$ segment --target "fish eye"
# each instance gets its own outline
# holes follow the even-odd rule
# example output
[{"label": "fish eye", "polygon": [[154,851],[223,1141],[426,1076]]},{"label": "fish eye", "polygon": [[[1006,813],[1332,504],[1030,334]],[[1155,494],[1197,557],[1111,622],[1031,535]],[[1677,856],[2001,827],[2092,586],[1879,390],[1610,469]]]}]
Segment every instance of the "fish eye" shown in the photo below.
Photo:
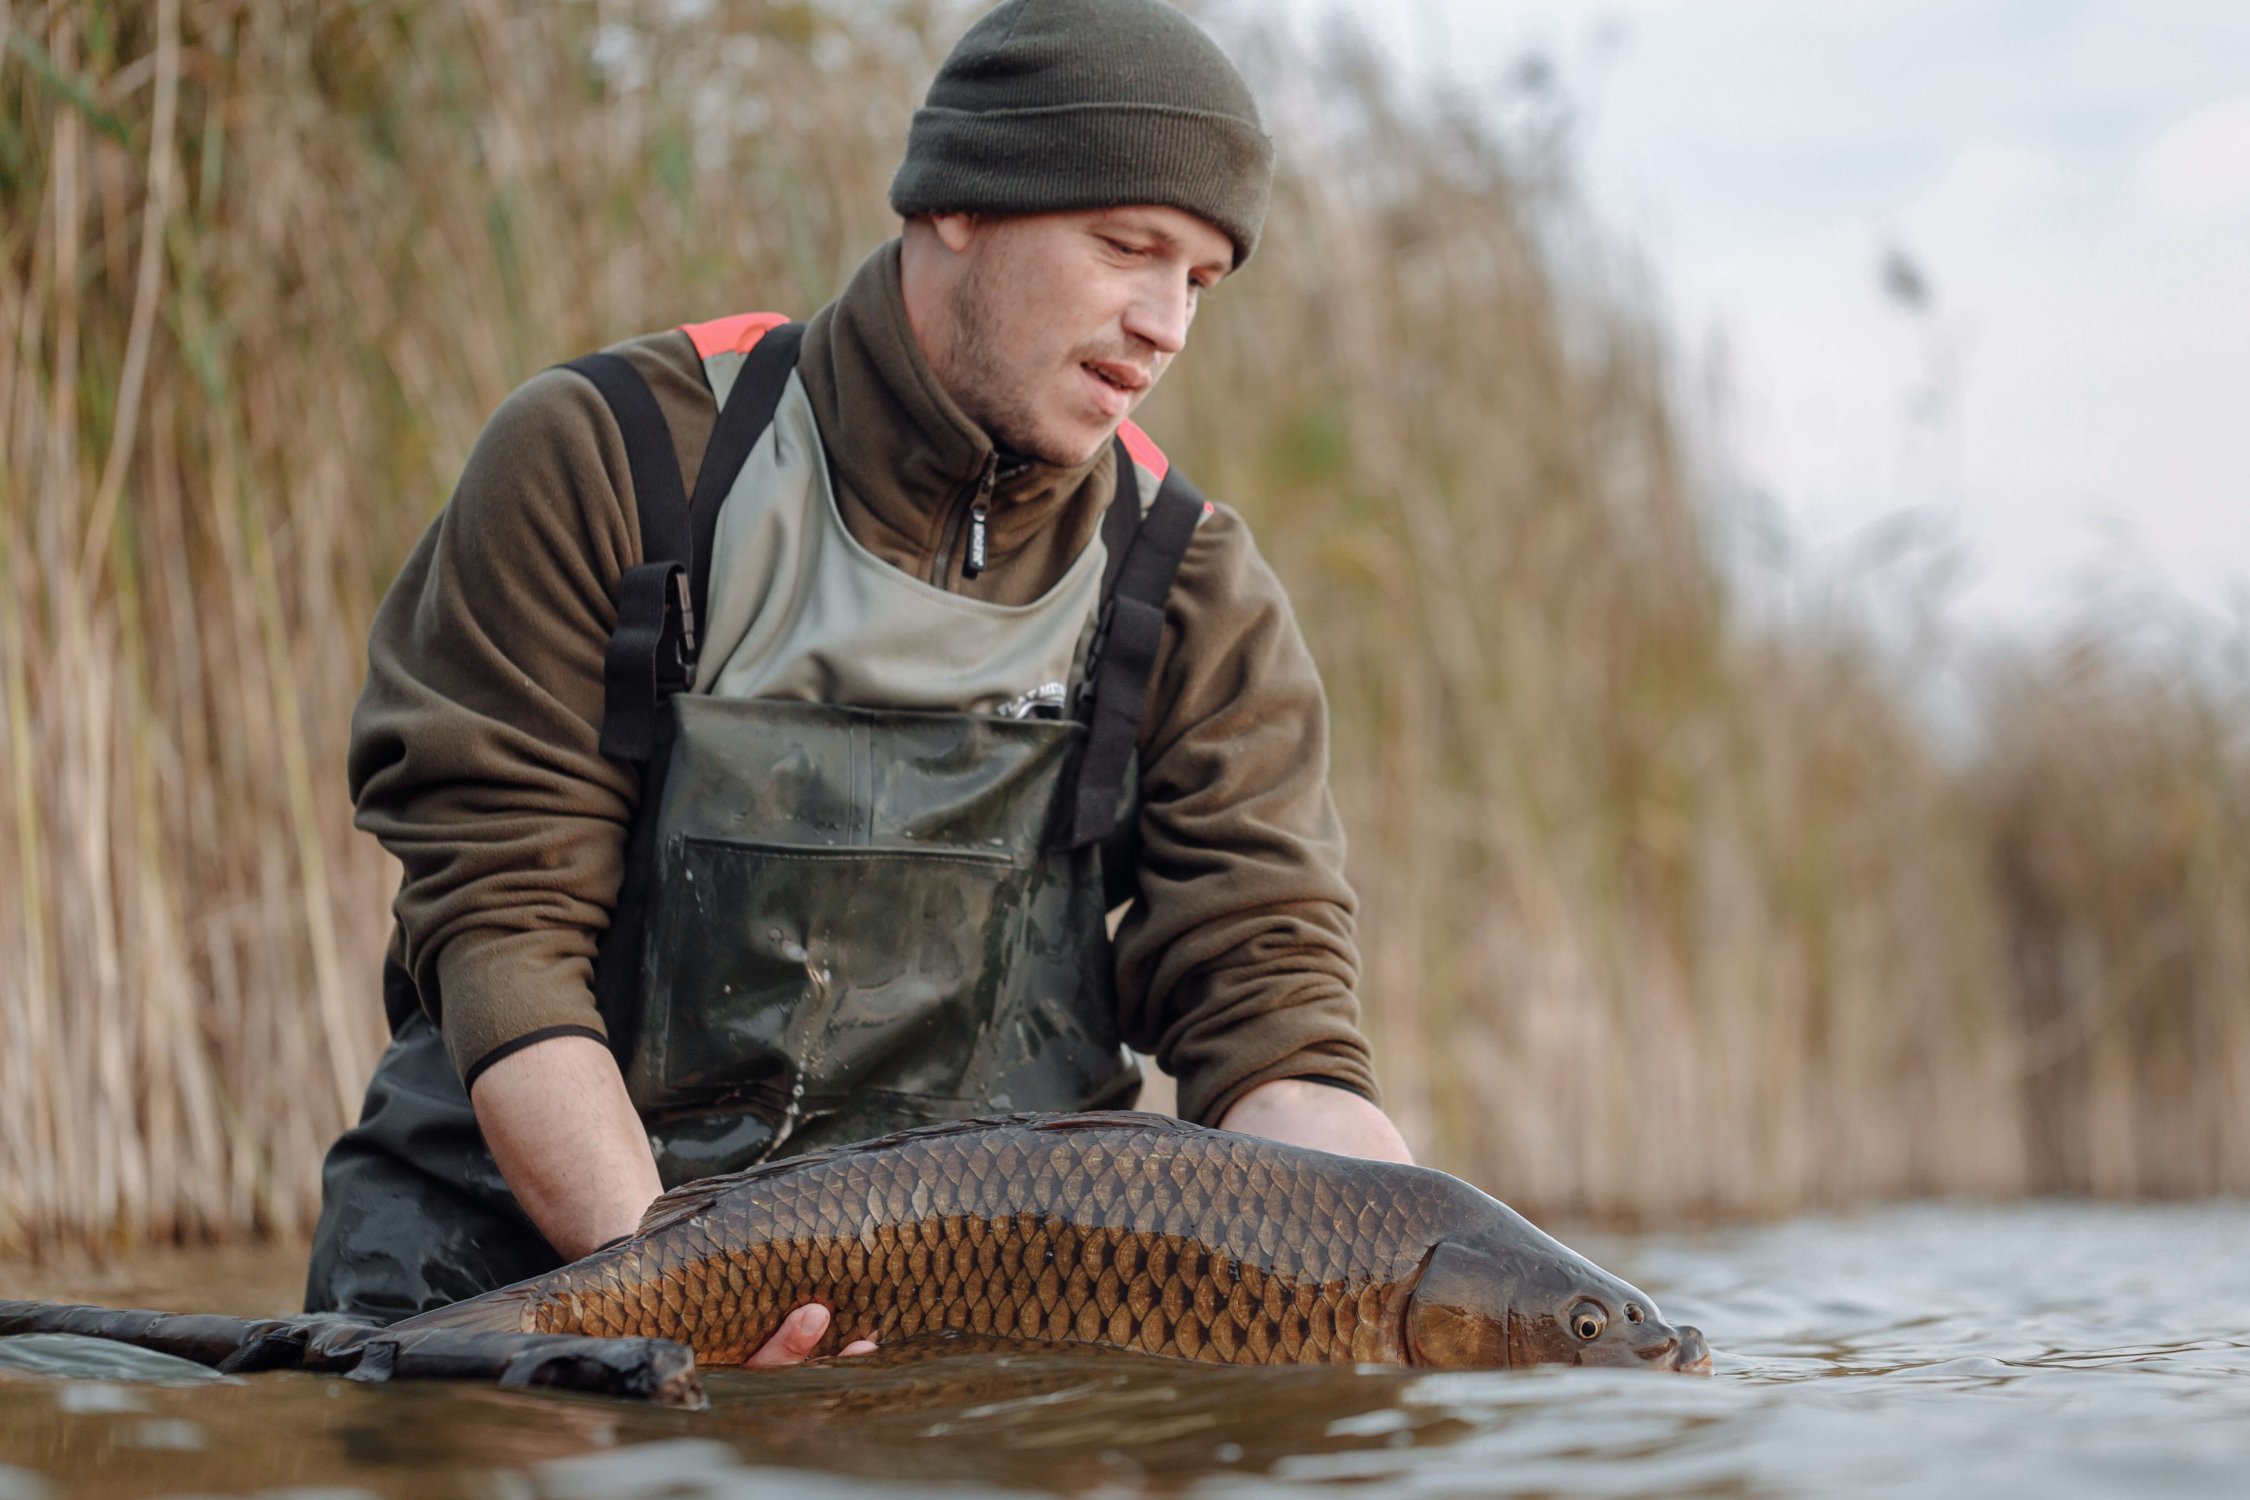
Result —
[{"label": "fish eye", "polygon": [[1570,1317],[1571,1328],[1578,1338],[1584,1341],[1590,1341],[1600,1336],[1606,1326],[1606,1315],[1600,1307],[1591,1303],[1581,1303],[1573,1311]]}]

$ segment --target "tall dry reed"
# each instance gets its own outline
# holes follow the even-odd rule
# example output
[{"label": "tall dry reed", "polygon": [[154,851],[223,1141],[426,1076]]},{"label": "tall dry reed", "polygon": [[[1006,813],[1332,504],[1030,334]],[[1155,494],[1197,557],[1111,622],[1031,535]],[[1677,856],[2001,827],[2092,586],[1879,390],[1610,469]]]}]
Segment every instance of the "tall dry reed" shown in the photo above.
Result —
[{"label": "tall dry reed", "polygon": [[[1366,996],[1396,1108],[1431,1155],[1542,1211],[1773,1210],[1875,1194],[1956,1190],[2196,1191],[2247,1186],[2242,704],[2200,680],[2029,664],[1998,678],[1991,742],[1967,771],[1933,754],[1890,669],[1848,612],[1754,622],[1718,566],[1653,320],[1579,225],[1550,161],[1470,114],[1405,99],[1360,50],[1307,53],[1252,25],[1233,31],[1271,103],[1286,158],[1270,233],[1246,276],[1220,290],[1148,422],[1209,489],[1245,509],[1291,589],[1331,687],[1337,776],[1365,901]],[[394,868],[349,826],[340,759],[371,607],[504,393],[542,366],[632,332],[759,305],[811,311],[890,229],[883,194],[915,95],[962,13],[940,4],[569,5],[0,0],[0,1192],[0,1245],[302,1229],[325,1142],[348,1117],[381,1038],[374,982]]]}]

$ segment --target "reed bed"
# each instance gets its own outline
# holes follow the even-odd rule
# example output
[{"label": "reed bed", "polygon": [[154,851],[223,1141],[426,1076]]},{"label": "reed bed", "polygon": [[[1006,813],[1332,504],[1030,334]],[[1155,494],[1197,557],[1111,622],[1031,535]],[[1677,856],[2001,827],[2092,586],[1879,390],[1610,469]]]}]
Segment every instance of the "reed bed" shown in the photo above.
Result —
[{"label": "reed bed", "polygon": [[[1939,755],[1855,603],[1760,618],[1717,562],[1714,504],[1639,280],[1585,230],[1552,155],[1467,110],[1404,97],[1361,48],[1306,49],[1239,9],[1215,16],[1260,78],[1286,157],[1269,234],[1248,274],[1217,294],[1147,422],[1204,484],[1251,515],[1329,678],[1337,781],[1365,903],[1366,1000],[1395,1109],[1425,1152],[1534,1210],[1619,1216],[1759,1212],[1926,1191],[2201,1192],[2250,1188],[2245,704],[2238,663],[2106,649],[2107,634],[1983,669],[1988,718],[1970,755]],[[732,5],[0,0],[0,1197],[0,1249],[302,1231],[325,1143],[349,1117],[382,1038],[375,982],[396,868],[349,824],[341,756],[371,608],[505,392],[541,367],[629,333],[756,306],[811,311],[887,233],[884,192],[914,99],[964,11],[910,0]]]}]

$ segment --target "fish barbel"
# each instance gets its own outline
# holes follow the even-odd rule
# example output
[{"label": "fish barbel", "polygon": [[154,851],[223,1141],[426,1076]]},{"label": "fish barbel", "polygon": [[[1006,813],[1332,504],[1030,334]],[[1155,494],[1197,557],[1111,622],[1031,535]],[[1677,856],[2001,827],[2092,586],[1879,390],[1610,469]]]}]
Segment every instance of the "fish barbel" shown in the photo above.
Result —
[{"label": "fish barbel", "polygon": [[1707,1371],[1710,1353],[1696,1328],[1668,1326],[1649,1297],[1585,1260],[1470,1184],[1432,1169],[1343,1157],[1135,1112],[1009,1116],[934,1126],[689,1184],[657,1199],[634,1236],[546,1275],[404,1321],[393,1328],[663,1338],[689,1345],[703,1365],[742,1365],[798,1306],[819,1301],[834,1313],[817,1354],[866,1338],[886,1346],[942,1334],[1086,1344],[1235,1364],[1364,1362],[1446,1367],[1596,1364]]}]

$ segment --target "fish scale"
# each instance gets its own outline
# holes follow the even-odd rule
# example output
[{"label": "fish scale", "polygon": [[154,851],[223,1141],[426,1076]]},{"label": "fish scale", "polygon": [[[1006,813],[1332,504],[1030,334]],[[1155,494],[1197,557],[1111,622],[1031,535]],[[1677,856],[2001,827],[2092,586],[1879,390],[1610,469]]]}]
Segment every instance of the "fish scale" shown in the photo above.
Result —
[{"label": "fish scale", "polygon": [[744,1362],[795,1307],[818,1300],[835,1311],[822,1353],[863,1337],[886,1343],[946,1332],[1099,1344],[1170,1355],[1246,1363],[1397,1358],[1396,1339],[1365,1313],[1409,1279],[1428,1244],[1438,1173],[1406,1197],[1361,1191],[1348,1196],[1371,1207],[1345,1235],[1284,1233],[1327,1174],[1370,1174],[1373,1164],[1323,1156],[1314,1171],[1293,1148],[1217,1132],[1151,1128],[1151,1116],[1115,1115],[1063,1130],[1028,1119],[925,1132],[756,1170],[667,1196],[635,1239],[499,1296],[522,1331],[665,1337],[688,1343],[708,1365]]}]

